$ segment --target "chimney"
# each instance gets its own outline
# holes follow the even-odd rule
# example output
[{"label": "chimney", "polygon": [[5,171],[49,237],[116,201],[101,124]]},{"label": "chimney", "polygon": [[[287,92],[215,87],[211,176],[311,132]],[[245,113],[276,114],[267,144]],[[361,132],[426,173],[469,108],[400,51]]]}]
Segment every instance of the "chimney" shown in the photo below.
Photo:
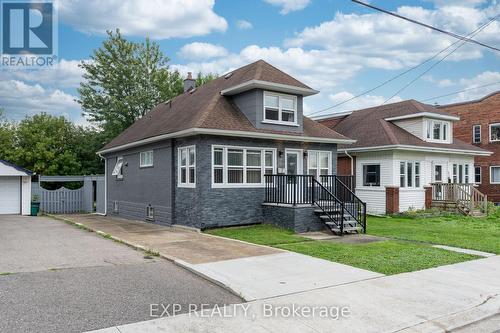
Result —
[{"label": "chimney", "polygon": [[192,77],[192,72],[188,72],[187,78],[184,81],[184,92],[187,92],[191,90],[196,88],[196,82]]}]

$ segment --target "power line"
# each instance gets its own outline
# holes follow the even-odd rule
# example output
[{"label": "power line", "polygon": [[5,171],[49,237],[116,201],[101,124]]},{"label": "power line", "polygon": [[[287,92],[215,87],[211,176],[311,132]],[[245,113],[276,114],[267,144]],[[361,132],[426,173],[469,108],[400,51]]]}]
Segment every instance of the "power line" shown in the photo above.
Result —
[{"label": "power line", "polygon": [[481,88],[495,85],[500,84],[500,81],[492,83],[491,83],[475,87],[465,89],[458,91],[457,91],[443,95],[433,97],[422,100],[420,101],[423,102],[439,99],[441,98],[450,96],[464,92]]},{"label": "power line", "polygon": [[[451,44],[445,48],[441,50],[429,58],[425,60],[419,64],[412,67],[398,74],[376,86],[365,91],[359,94],[331,106],[321,109],[308,115],[310,116],[324,112],[342,105],[351,101],[367,94],[395,80],[411,71],[420,67],[429,62],[437,57],[441,54],[460,42],[461,41],[456,41]],[[471,33],[469,35],[488,25],[495,20],[498,16],[498,15],[486,23],[479,27]]]},{"label": "power line", "polygon": [[[431,70],[438,65],[452,54],[466,43],[466,41],[458,41],[459,45],[449,52],[419,75],[415,78],[406,84],[400,89],[390,97],[383,102],[382,105],[386,103],[411,85]],[[474,36],[481,32],[484,29],[490,24],[494,21],[495,21],[498,16],[497,16],[488,21],[488,22],[471,33],[467,36]]]},{"label": "power line", "polygon": [[500,49],[483,43],[477,41],[473,39],[450,32],[442,29],[438,28],[432,26],[403,16],[389,11],[369,4],[356,0],[351,0],[354,2],[359,4],[373,9],[387,14],[425,27],[434,30],[448,35],[463,41],[477,44],[488,48],[493,50],[500,51]]}]

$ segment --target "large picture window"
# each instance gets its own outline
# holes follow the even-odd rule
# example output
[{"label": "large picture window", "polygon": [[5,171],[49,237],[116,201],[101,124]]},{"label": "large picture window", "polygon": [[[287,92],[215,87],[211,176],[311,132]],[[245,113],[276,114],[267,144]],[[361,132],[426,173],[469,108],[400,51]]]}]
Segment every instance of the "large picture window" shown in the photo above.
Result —
[{"label": "large picture window", "polygon": [[366,164],[368,165],[363,165],[363,186],[380,186],[380,165],[378,164]]},{"label": "large picture window", "polygon": [[264,92],[264,122],[283,124],[290,125],[297,125],[297,100],[296,96],[291,95],[275,94],[277,93]]},{"label": "large picture window", "polygon": [[331,174],[330,168],[331,164],[331,152],[325,151],[318,151],[308,150],[308,174],[316,177],[317,179],[321,175],[326,175]]},{"label": "large picture window", "polygon": [[213,146],[212,151],[212,182],[215,187],[264,186],[264,175],[275,173],[275,149],[237,147],[217,146]]},{"label": "large picture window", "polygon": [[195,146],[190,146],[188,147],[183,147],[178,149],[178,187],[195,187],[196,181],[196,169]]}]

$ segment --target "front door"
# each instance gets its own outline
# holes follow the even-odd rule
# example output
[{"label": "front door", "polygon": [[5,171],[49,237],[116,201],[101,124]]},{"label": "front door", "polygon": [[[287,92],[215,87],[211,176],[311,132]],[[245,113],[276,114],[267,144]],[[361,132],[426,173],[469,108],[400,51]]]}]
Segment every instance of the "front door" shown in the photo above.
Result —
[{"label": "front door", "polygon": [[286,161],[285,166],[285,173],[289,175],[301,175],[303,171],[302,160],[302,151],[300,150],[286,150],[285,153],[285,157]]}]

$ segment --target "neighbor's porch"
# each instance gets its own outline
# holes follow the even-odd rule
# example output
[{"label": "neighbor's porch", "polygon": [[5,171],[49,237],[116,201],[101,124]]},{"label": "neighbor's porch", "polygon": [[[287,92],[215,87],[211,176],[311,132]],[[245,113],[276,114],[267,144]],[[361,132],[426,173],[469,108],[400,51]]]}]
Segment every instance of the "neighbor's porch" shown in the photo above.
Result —
[{"label": "neighbor's porch", "polygon": [[431,183],[426,193],[426,203],[433,207],[448,210],[457,211],[465,215],[478,216],[487,215],[488,209],[488,204],[487,196],[479,191],[473,184],[451,183]]}]

